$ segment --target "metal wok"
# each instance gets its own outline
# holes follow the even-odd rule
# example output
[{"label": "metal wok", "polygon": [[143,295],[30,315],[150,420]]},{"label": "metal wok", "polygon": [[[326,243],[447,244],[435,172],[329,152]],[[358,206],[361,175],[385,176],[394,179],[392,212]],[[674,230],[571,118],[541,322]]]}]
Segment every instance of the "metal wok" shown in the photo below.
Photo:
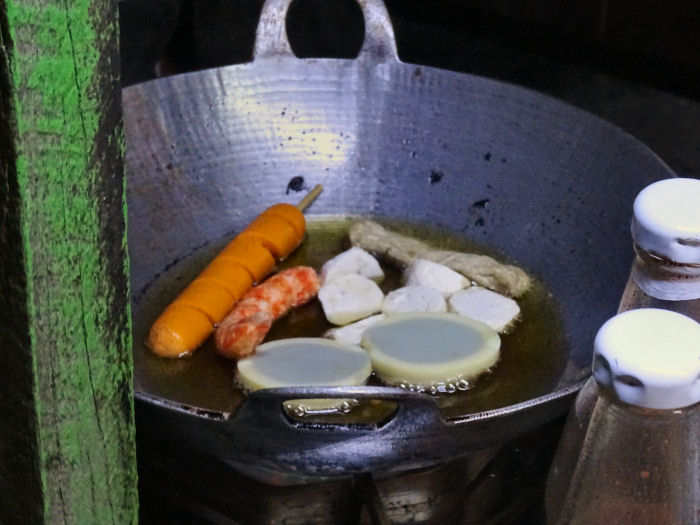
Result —
[{"label": "metal wok", "polygon": [[[536,92],[479,77],[403,63],[398,58],[391,24],[380,0],[360,0],[365,18],[365,43],[356,60],[297,59],[285,39],[284,19],[290,0],[269,0],[262,9],[253,62],[161,79],[126,88],[123,93],[134,330],[135,385],[138,433],[201,450],[254,475],[309,476],[325,477],[423,466],[506,441],[563,413],[589,372],[593,336],[602,322],[615,313],[632,257],[628,232],[632,199],[649,182],[674,175],[667,166],[640,142],[605,121]],[[185,284],[178,282],[153,300],[153,286],[163,274],[239,231],[267,205],[299,200],[287,187],[293,176],[326,186],[322,197],[310,208],[310,215],[341,214],[381,217],[431,225],[480,241],[520,263],[546,285],[560,306],[566,342],[561,347],[566,365],[545,394],[491,410],[445,419],[431,397],[380,387],[345,389],[297,389],[260,391],[241,401],[231,401],[231,369],[223,366],[192,372],[192,360],[166,361],[149,354],[142,339],[155,315]],[[374,425],[309,425],[290,420],[280,408],[283,400],[308,397],[391,399],[398,409],[386,420]],[[488,198],[489,208],[480,221],[470,214],[470,204]]]}]

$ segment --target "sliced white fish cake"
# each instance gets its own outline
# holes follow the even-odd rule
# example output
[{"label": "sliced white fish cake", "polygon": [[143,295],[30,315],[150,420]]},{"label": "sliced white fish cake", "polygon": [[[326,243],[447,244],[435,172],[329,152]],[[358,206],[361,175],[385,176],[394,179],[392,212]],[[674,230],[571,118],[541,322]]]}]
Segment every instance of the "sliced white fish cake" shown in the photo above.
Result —
[{"label": "sliced white fish cake", "polygon": [[369,252],[357,247],[353,247],[348,250],[337,255],[324,263],[321,272],[321,278],[323,283],[331,282],[341,276],[351,274],[356,274],[361,275],[376,282],[380,282],[384,277],[384,273],[378,261]]},{"label": "sliced white fish cake", "polygon": [[451,310],[456,313],[477,320],[486,324],[493,329],[501,333],[511,326],[520,314],[520,306],[512,299],[487,289],[479,287],[472,287],[465,290],[458,291],[449,298],[449,305]]},{"label": "sliced white fish cake", "polygon": [[423,259],[415,259],[406,270],[404,276],[404,281],[407,286],[425,286],[436,289],[445,297],[469,286],[470,282],[467,278],[444,265]]},{"label": "sliced white fish cake", "polygon": [[380,379],[387,384],[429,388],[436,385],[455,384],[475,377],[488,369],[498,361],[500,349],[500,337],[496,332],[483,323],[451,313],[420,312],[400,314],[388,317],[366,329],[362,338],[362,347],[366,349],[372,362],[373,370]]},{"label": "sliced white fish cake", "polygon": [[330,329],[326,332],[325,337],[335,340],[342,343],[360,346],[362,335],[366,329],[373,324],[385,318],[385,314],[377,314],[344,326],[342,327]]},{"label": "sliced white fish cake", "polygon": [[364,384],[371,373],[371,364],[366,352],[360,348],[323,338],[293,338],[272,341],[259,345],[252,356],[237,361],[237,370],[244,387],[252,391],[265,388],[300,386],[350,386]]},{"label": "sliced white fish cake", "polygon": [[425,311],[442,312],[447,312],[447,304],[442,294],[436,289],[425,286],[406,286],[392,291],[387,294],[384,301],[382,309],[383,313],[390,315],[400,313]]},{"label": "sliced white fish cake", "polygon": [[344,325],[380,312],[383,304],[384,294],[375,282],[365,277],[355,274],[347,274],[323,285],[318,292],[318,297],[320,301],[325,315],[328,321],[336,325]]},{"label": "sliced white fish cake", "polygon": [[[301,386],[355,386],[365,384],[371,373],[371,364],[367,353],[361,348],[322,338],[294,338],[273,341],[259,345],[254,355],[237,361],[237,374],[244,387],[252,391],[265,388],[271,388]],[[300,400],[290,400],[284,404],[296,414],[331,411],[342,411],[353,404],[352,399],[304,399]]]}]

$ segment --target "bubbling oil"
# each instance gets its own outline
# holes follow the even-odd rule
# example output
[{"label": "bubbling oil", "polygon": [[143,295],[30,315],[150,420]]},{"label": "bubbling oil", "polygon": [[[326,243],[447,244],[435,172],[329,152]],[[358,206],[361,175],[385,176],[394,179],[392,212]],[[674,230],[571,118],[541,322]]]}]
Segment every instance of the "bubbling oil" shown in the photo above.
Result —
[{"label": "bubbling oil", "polygon": [[[565,366],[567,354],[561,319],[554,299],[541,282],[534,278],[532,289],[517,300],[521,308],[520,321],[507,333],[501,335],[501,349],[499,361],[490,369],[476,378],[455,377],[445,382],[428,385],[401,384],[396,385],[411,391],[435,395],[436,402],[446,418],[458,417],[472,413],[499,408],[544,395],[554,388]],[[297,251],[281,264],[282,268],[303,264],[320,269],[324,262],[350,247],[347,233],[355,218],[324,217],[311,219],[307,225],[307,238]],[[445,249],[489,255],[502,262],[513,263],[505,256],[446,231],[405,222],[378,220],[383,225],[393,231],[420,239],[439,249]],[[319,301],[315,300],[274,323],[267,340],[289,337],[320,337],[333,326],[325,318]],[[380,260],[385,276],[379,286],[385,294],[401,286],[402,269]],[[373,374],[369,384],[382,385]]]},{"label": "bubbling oil", "polygon": [[[566,364],[568,349],[557,304],[552,296],[538,279],[534,278],[532,288],[522,297],[517,299],[521,309],[520,321],[507,334],[501,334],[500,360],[489,370],[476,378],[453,377],[448,381],[431,385],[397,384],[410,391],[432,394],[445,420],[455,419],[474,413],[505,407],[547,394],[555,388]],[[160,397],[208,409],[234,412],[246,395],[235,380],[235,364],[216,354],[211,338],[188,358],[177,360],[166,360],[152,354],[144,345],[136,345],[134,357],[137,378],[144,390]],[[176,265],[157,279],[143,296],[134,321],[134,338],[137,343],[145,341],[150,326],[164,308],[206,265],[228,241],[222,240],[206,247]],[[324,262],[350,247],[347,234],[350,226],[361,217],[314,216],[307,218],[307,233],[304,242],[285,260],[278,265],[280,270],[299,265],[311,266],[319,271]],[[295,309],[274,323],[265,341],[295,337],[321,337],[333,326],[326,320],[318,298]],[[506,263],[518,264],[501,254],[449,232],[413,223],[375,219],[390,230],[420,239],[437,248],[484,254]],[[377,400],[358,404],[337,412],[340,416],[352,415],[353,423],[357,418],[372,417],[373,412],[386,413]],[[380,260],[386,276],[379,286],[385,294],[401,286],[402,269]],[[369,380],[369,385],[382,385],[374,375]],[[292,416],[306,417],[309,411],[297,411]]]},{"label": "bubbling oil", "polygon": [[[390,386],[396,386],[412,392],[425,393],[430,395],[449,394],[453,394],[459,391],[464,391],[468,390],[472,387],[472,383],[467,379],[459,375],[444,381],[442,381],[429,384],[415,384],[406,382],[390,383]],[[488,370],[483,373],[487,373],[490,371]]]}]

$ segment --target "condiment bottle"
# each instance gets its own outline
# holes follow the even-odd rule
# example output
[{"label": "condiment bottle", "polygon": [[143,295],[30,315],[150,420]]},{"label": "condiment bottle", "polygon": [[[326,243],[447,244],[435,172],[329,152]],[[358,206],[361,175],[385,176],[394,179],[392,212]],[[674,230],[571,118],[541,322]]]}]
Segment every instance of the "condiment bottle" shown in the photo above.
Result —
[{"label": "condiment bottle", "polygon": [[631,229],[636,257],[632,268],[631,279],[639,288],[639,292],[623,299],[623,306],[634,307],[654,305],[693,315],[700,315],[697,299],[700,299],[700,179],[675,178],[660,181],[649,185],[639,193],[634,202],[634,212]]},{"label": "condiment bottle", "polygon": [[[546,521],[551,524],[680,525],[700,523],[700,323],[678,313],[659,309],[636,309],[619,314],[604,324],[598,333],[594,346],[594,377],[598,387],[597,398],[579,450],[558,448],[557,455],[572,454],[576,459],[569,480],[559,479],[566,487],[556,489],[562,499],[558,502],[549,501]],[[581,427],[566,425],[563,434],[579,434]],[[569,462],[570,458],[555,457],[555,463],[562,460]]]},{"label": "condiment bottle", "polygon": [[[700,179],[675,178],[657,182],[646,187],[636,198],[633,206],[632,235],[634,241],[635,257],[631,274],[619,305],[619,312],[640,308],[660,308],[684,314],[700,322]],[[598,385],[592,377],[580,391],[569,414],[548,479],[545,504],[549,523],[557,523],[568,487],[577,465],[578,453],[582,448],[592,414],[598,400]]]}]

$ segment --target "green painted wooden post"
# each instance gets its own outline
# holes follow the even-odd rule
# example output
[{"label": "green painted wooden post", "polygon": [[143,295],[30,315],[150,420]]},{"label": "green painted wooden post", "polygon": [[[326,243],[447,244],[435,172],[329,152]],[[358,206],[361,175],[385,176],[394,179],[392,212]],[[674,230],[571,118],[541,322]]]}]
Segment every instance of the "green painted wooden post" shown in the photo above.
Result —
[{"label": "green painted wooden post", "polygon": [[0,0],[0,521],[4,524],[120,524],[137,522],[136,462],[134,440],[130,317],[128,307],[128,263],[125,238],[125,196],[119,76],[117,0]]}]

